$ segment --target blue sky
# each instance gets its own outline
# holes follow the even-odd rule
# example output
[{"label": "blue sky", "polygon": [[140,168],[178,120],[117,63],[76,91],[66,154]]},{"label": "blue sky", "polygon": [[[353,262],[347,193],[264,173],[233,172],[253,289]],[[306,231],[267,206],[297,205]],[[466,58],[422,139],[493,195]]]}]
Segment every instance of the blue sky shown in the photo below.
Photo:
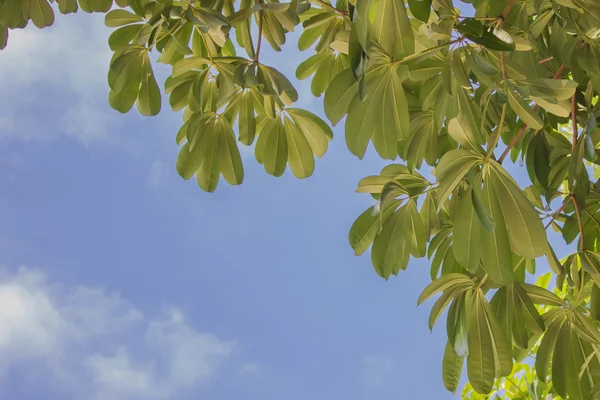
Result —
[{"label": "blue sky", "polygon": [[[222,182],[213,195],[178,177],[174,167],[178,150],[174,139],[182,119],[165,104],[159,117],[143,118],[135,110],[124,116],[108,108],[106,76],[110,54],[105,40],[111,31],[103,26],[102,15],[58,17],[54,27],[41,32],[32,27],[12,35],[7,50],[0,55],[0,101],[0,267],[0,397],[15,399],[140,399],[383,400],[401,398],[450,399],[441,382],[441,360],[446,337],[443,321],[431,335],[427,327],[430,304],[416,308],[416,298],[428,281],[428,260],[412,260],[408,270],[385,283],[372,269],[368,255],[355,258],[346,237],[353,220],[372,203],[369,196],[353,193],[359,178],[378,173],[384,164],[371,150],[362,163],[346,150],[341,123],[324,159],[318,160],[314,177],[297,181],[288,171],[281,179],[267,176],[250,151],[244,152],[245,183],[235,188]],[[263,62],[275,66],[291,77],[304,54],[297,53],[295,38],[290,36],[283,59],[265,49]],[[322,99],[313,99],[307,82],[296,82],[301,98],[299,105],[322,115]],[[164,77],[169,71],[164,67],[158,71]]]}]

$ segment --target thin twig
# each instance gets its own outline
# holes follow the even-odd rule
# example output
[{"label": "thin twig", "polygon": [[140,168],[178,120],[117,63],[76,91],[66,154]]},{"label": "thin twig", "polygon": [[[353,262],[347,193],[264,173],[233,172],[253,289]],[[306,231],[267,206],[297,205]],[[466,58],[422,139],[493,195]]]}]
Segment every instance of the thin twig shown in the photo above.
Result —
[{"label": "thin twig", "polygon": [[569,202],[570,201],[564,201],[562,205],[553,213],[550,221],[545,227],[546,230],[554,221],[558,215],[562,212]]},{"label": "thin twig", "polygon": [[549,57],[541,60],[537,63],[542,64],[553,60],[555,58],[552,56]]},{"label": "thin twig", "polygon": [[513,6],[515,2],[515,0],[509,0],[508,4],[506,6],[502,12],[498,17],[500,19],[501,19],[503,22],[510,11]]},{"label": "thin twig", "polygon": [[572,193],[570,197],[575,209],[579,227],[580,233],[580,252],[584,252],[584,240],[583,225],[580,213],[579,206],[575,197]]},{"label": "thin twig", "polygon": [[528,125],[527,124],[523,124],[517,133],[512,139],[507,147],[500,157],[498,161],[501,164],[507,156],[516,143],[520,140],[521,136],[524,134],[528,127]]}]

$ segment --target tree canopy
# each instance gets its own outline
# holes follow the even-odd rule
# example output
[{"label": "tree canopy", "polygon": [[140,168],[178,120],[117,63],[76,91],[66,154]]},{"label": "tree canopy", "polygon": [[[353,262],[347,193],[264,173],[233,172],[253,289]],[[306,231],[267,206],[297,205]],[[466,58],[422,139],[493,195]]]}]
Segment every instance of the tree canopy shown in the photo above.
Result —
[{"label": "tree canopy", "polygon": [[[596,0],[461,0],[460,8],[450,0],[319,0],[198,0],[60,0],[56,0],[59,13],[105,13],[105,24],[115,29],[107,42],[114,53],[108,71],[109,104],[123,114],[135,107],[144,116],[158,115],[164,91],[173,110],[183,110],[183,123],[175,137],[180,149],[175,168],[184,179],[195,177],[201,189],[213,192],[222,177],[228,184],[241,185],[245,174],[238,146],[254,146],[255,157],[269,175],[281,176],[288,168],[297,179],[312,176],[316,157],[323,157],[333,136],[331,127],[343,123],[348,151],[362,160],[370,143],[380,157],[393,163],[358,182],[357,192],[372,195],[375,204],[360,215],[350,228],[349,241],[357,256],[369,251],[375,272],[386,280],[407,268],[412,258],[429,258],[431,282],[417,299],[420,304],[439,294],[430,311],[430,329],[445,311],[448,341],[442,363],[442,380],[448,391],[457,391],[464,364],[468,378],[462,397],[476,399],[495,395],[518,399],[543,399],[547,396],[588,400],[600,396],[600,186],[598,175],[600,135],[596,120],[600,115],[600,3]],[[297,79],[311,79],[311,92],[322,99],[328,123],[307,110],[293,107],[299,96],[291,81],[274,67],[261,63],[261,46],[282,51],[288,32],[303,29],[296,46],[308,56],[296,69]],[[0,0],[0,50],[8,46],[10,33],[31,23],[40,29],[54,24],[54,0]],[[157,62],[172,65],[172,73],[160,88],[153,72],[151,52],[157,53]],[[522,162],[529,182],[522,188],[523,176],[513,176],[504,165]],[[536,259],[546,259],[551,272],[536,280]],[[560,260],[549,236],[573,251]]]}]

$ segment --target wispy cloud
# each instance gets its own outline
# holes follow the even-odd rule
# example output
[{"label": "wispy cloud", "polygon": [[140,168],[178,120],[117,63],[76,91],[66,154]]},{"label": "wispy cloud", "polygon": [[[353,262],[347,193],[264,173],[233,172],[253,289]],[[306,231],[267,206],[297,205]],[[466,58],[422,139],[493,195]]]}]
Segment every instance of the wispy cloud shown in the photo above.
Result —
[{"label": "wispy cloud", "polygon": [[210,333],[199,332],[190,325],[181,311],[176,308],[166,308],[157,316],[148,316],[124,299],[101,288],[85,286],[68,286],[51,283],[41,271],[22,268],[13,274],[7,273],[0,277],[0,370],[4,375],[12,370],[28,371],[24,375],[39,387],[58,385],[60,390],[82,399],[100,400],[109,399],[165,399],[176,398],[180,392],[208,385],[238,348],[235,341],[221,338]]},{"label": "wispy cloud", "polygon": [[[12,140],[52,140],[63,134],[74,137],[86,146],[98,141],[110,140],[109,132],[116,128],[118,113],[109,109],[107,102],[108,90],[106,76],[111,55],[106,41],[111,31],[103,25],[102,18],[97,15],[59,16],[53,26],[42,30],[30,26],[23,30],[12,30],[8,46],[2,53],[0,64],[3,73],[0,77],[2,108],[0,112],[0,138],[4,142]],[[52,121],[56,125],[57,119],[61,125],[52,129],[48,122]]]},{"label": "wispy cloud", "polygon": [[156,160],[151,165],[148,177],[148,185],[152,187],[159,187],[163,183],[165,179],[169,174],[169,168],[164,161]]}]

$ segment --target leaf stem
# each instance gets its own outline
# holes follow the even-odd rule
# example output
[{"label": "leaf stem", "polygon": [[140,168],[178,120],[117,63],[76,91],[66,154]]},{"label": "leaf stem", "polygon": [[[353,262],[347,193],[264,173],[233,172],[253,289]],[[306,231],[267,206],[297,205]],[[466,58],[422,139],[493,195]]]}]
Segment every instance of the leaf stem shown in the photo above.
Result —
[{"label": "leaf stem", "polygon": [[509,0],[508,4],[506,6],[502,12],[498,17],[498,19],[499,19],[503,22],[508,14],[512,8],[515,2],[515,0]]},{"label": "leaf stem", "polygon": [[479,282],[477,286],[478,289],[482,287],[485,282],[486,282],[488,278],[488,275],[487,272]]},{"label": "leaf stem", "polygon": [[574,194],[571,194],[570,197],[572,203],[573,203],[576,213],[579,228],[580,232],[580,240],[579,244],[580,252],[584,252],[584,240],[583,225],[580,213],[579,204],[578,206],[577,200]]},{"label": "leaf stem", "polygon": [[[258,34],[257,45],[254,58],[254,62],[258,62],[259,61],[259,57],[262,41],[263,19],[263,10],[259,10],[258,13]],[[261,4],[260,0],[258,4]]]}]

